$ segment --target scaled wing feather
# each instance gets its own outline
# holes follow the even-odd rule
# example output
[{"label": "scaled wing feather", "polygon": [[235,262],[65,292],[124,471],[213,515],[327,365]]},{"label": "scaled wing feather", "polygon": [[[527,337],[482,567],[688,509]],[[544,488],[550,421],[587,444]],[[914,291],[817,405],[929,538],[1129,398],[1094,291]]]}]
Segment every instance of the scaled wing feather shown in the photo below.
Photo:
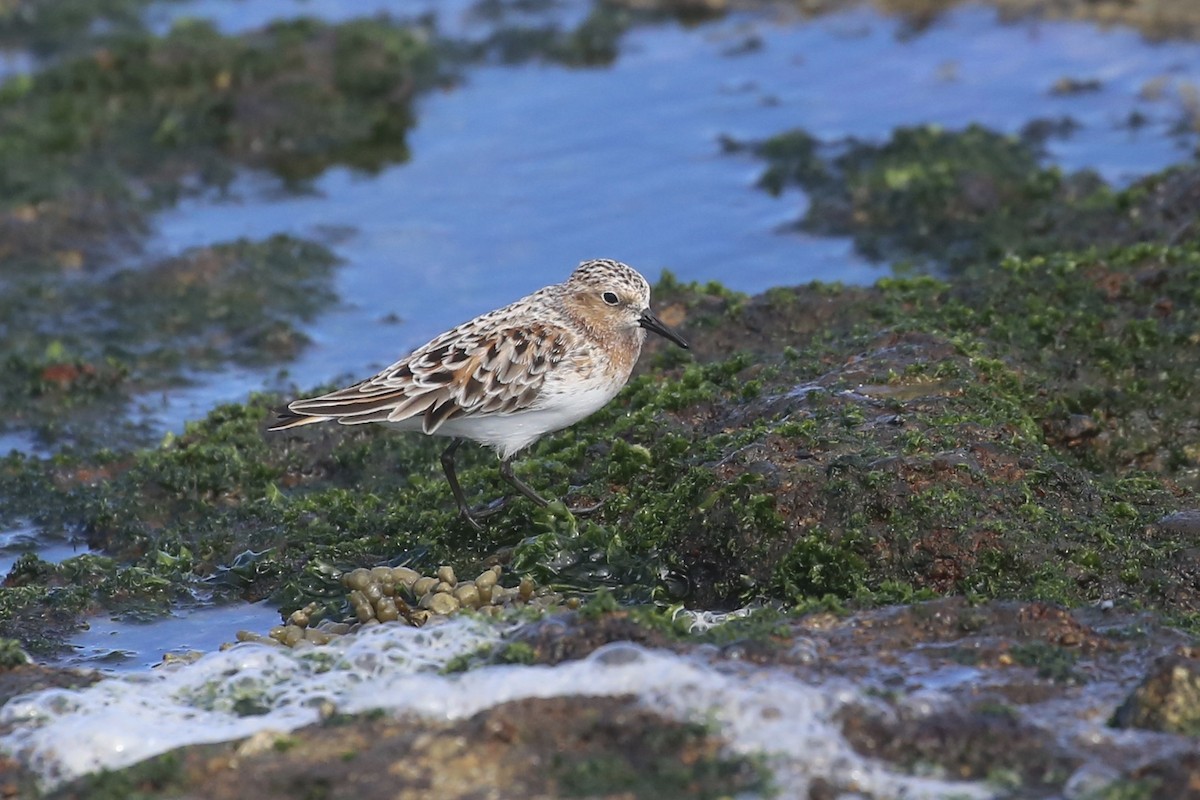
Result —
[{"label": "scaled wing feather", "polygon": [[570,348],[570,331],[555,325],[540,324],[526,327],[506,327],[483,331],[451,330],[370,379],[323,396],[294,401],[288,408],[296,414],[335,419],[345,425],[386,420],[395,422],[423,415],[422,429],[433,434],[445,421],[481,413],[513,413],[534,407],[548,371],[561,362]]}]

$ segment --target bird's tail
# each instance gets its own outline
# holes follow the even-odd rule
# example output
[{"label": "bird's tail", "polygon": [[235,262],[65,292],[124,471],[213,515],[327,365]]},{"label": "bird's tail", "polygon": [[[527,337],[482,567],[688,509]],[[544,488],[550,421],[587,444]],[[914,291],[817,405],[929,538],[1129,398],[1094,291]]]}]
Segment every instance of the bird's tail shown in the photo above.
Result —
[{"label": "bird's tail", "polygon": [[302,413],[298,413],[290,409],[286,409],[279,412],[275,421],[272,425],[268,427],[268,431],[278,431],[326,421],[332,418],[325,416],[315,416]]}]

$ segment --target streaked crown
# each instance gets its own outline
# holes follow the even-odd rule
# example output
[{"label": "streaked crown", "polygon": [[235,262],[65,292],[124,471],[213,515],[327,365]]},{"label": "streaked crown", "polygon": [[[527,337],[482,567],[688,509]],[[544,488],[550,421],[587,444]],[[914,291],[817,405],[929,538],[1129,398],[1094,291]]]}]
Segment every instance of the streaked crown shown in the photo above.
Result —
[{"label": "streaked crown", "polygon": [[583,262],[577,267],[564,284],[567,289],[574,292],[594,292],[601,296],[607,291],[613,292],[624,301],[636,306],[639,311],[648,307],[650,302],[650,286],[644,277],[634,269],[623,263],[609,259],[597,259]]}]

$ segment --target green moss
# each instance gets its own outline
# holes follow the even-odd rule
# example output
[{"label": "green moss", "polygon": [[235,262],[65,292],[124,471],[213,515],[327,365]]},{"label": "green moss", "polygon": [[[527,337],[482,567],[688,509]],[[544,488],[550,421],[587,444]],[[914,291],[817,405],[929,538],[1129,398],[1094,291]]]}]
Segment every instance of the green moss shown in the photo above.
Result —
[{"label": "green moss", "polygon": [[768,167],[759,180],[760,185],[776,196],[791,185],[810,187],[821,185],[831,180],[830,167],[820,155],[820,141],[803,131],[796,130],[777,135],[761,143],[754,148],[756,154],[768,162]]},{"label": "green moss", "polygon": [[195,170],[219,180],[227,168],[216,157],[273,170],[290,179],[310,177],[334,162],[369,168],[406,158],[405,133],[413,122],[409,104],[415,91],[437,80],[435,57],[421,32],[375,20],[357,20],[333,26],[310,21],[283,22],[244,36],[226,37],[202,22],[181,23],[165,37],[128,36],[115,38],[103,50],[58,64],[0,88],[0,122],[8,133],[0,147],[0,186],[7,206],[53,199],[114,169],[170,192],[179,173]]},{"label": "green moss", "polygon": [[828,595],[844,598],[860,595],[865,588],[864,583],[866,562],[858,552],[859,546],[853,536],[831,537],[828,532],[816,529],[796,541],[782,561],[774,570],[775,592],[786,598],[797,600]]},{"label": "green moss", "polygon": [[621,607],[613,594],[606,589],[602,588],[594,592],[580,607],[578,612],[581,618],[588,620],[595,620],[607,614],[617,612]]},{"label": "green moss", "polygon": [[537,59],[574,67],[608,66],[618,57],[621,37],[635,25],[652,23],[671,17],[692,21],[720,14],[693,4],[648,5],[642,8],[603,3],[595,5],[576,26],[565,29],[551,25],[530,28],[520,23],[510,24],[504,19],[505,7],[500,4],[482,4],[473,12],[483,16],[489,16],[496,25],[489,37],[478,45],[462,48],[471,60],[497,60],[511,65]]},{"label": "green moss", "polygon": [[[693,311],[700,311],[713,307],[716,302],[721,304],[722,316],[736,316],[749,298],[746,294],[734,291],[715,281],[711,281],[704,284],[697,282],[681,282],[671,271],[664,269],[653,288],[654,305],[660,309],[677,304]],[[680,358],[680,351],[673,348],[663,352],[668,357],[673,357],[677,360],[662,366],[684,366],[687,362]],[[704,326],[716,324],[717,320],[703,314],[695,316],[694,323]]]},{"label": "green moss", "polygon": [[889,141],[879,144],[853,140],[826,145],[802,131],[787,132],[749,147],[768,164],[759,184],[774,194],[793,184],[804,189],[811,202],[800,227],[820,235],[852,236],[859,250],[868,257],[912,267],[944,266],[956,270],[988,269],[1004,255],[1048,253],[1103,243],[1128,244],[1153,238],[1179,237],[1156,222],[1164,202],[1187,202],[1176,184],[1195,182],[1187,168],[1150,178],[1119,193],[1088,171],[1069,175],[1040,165],[1038,137],[1000,135],[975,125],[953,132],[933,126],[897,129]]},{"label": "green moss", "polygon": [[20,642],[14,639],[0,639],[0,669],[9,669],[31,662],[30,656],[24,650]]},{"label": "green moss", "polygon": [[1131,780],[1118,780],[1106,786],[1094,795],[1097,800],[1152,800],[1160,795],[1162,780],[1156,777]]},{"label": "green moss", "polygon": [[644,19],[647,15],[608,5],[598,5],[574,28],[565,30],[552,26],[532,28],[519,25],[499,24],[487,40],[472,48],[470,54],[471,59],[495,59],[509,64],[520,63],[535,59],[559,63],[574,67],[601,66],[611,64],[618,54],[619,40],[637,19]]},{"label": "green moss", "polygon": [[531,664],[536,662],[536,653],[533,647],[523,642],[511,642],[506,644],[502,651],[498,657],[498,663],[515,664]]}]

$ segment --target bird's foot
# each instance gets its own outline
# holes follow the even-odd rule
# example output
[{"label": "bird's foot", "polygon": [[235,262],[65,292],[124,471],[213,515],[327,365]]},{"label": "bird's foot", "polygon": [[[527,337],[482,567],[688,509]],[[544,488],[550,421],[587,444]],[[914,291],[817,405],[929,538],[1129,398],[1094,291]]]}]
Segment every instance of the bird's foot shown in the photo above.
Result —
[{"label": "bird's foot", "polygon": [[576,516],[584,516],[589,515],[598,511],[606,504],[608,498],[603,498],[591,505],[583,506],[567,506],[567,510],[572,514]]},{"label": "bird's foot", "polygon": [[482,532],[484,528],[482,522],[506,508],[510,498],[505,495],[488,503],[474,508],[460,507],[460,515],[476,530]]},{"label": "bird's foot", "polygon": [[506,508],[511,498],[506,495],[498,498],[492,501],[474,508],[469,511],[470,516],[479,519],[486,519],[500,512]]}]

